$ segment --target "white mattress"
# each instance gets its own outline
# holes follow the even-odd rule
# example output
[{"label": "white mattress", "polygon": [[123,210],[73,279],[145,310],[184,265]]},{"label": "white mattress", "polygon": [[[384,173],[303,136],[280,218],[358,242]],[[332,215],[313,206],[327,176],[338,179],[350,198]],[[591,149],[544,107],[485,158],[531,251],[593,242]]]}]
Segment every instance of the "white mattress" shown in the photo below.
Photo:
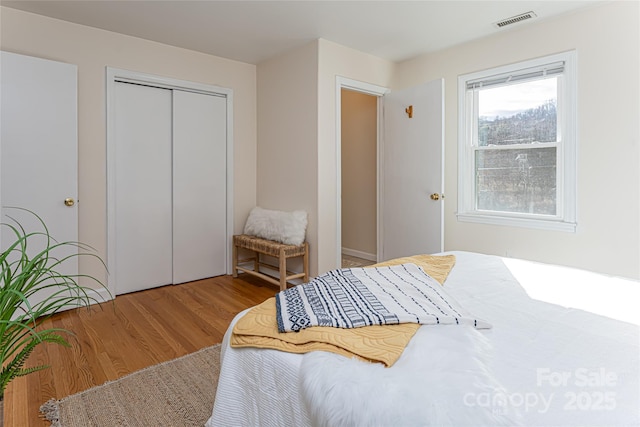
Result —
[{"label": "white mattress", "polygon": [[[232,322],[222,345],[222,364],[213,413],[206,426],[251,426],[362,425],[493,425],[510,424],[556,426],[613,426],[640,425],[639,365],[640,355],[638,319],[640,283],[567,268],[464,252],[452,252],[458,259],[445,284],[448,292],[468,311],[492,324],[494,329],[468,334],[456,326],[422,326],[397,363],[389,369],[322,352],[298,355],[271,350],[229,347],[229,332],[242,313]],[[342,411],[355,411],[339,421],[326,421]],[[483,364],[475,373],[467,367],[472,360]],[[321,382],[314,394],[307,389],[310,381]],[[476,383],[484,378],[492,385],[480,389]],[[341,381],[360,388],[346,390]],[[393,395],[390,384],[401,390]],[[462,381],[459,372],[469,373]],[[321,390],[331,391],[322,397]],[[501,414],[509,414],[507,422]],[[341,366],[347,369],[338,375]]]}]

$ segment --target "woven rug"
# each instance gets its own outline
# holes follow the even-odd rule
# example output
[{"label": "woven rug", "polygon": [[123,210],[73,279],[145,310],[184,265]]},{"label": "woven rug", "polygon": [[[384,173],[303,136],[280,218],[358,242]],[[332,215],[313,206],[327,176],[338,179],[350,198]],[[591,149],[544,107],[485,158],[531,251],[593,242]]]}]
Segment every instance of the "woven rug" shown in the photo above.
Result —
[{"label": "woven rug", "polygon": [[347,256],[343,256],[342,259],[342,263],[341,267],[344,268],[348,268],[361,267],[368,266],[374,264],[374,261],[365,260],[360,258],[353,257]]},{"label": "woven rug", "polygon": [[40,410],[51,423],[51,427],[71,427],[138,426],[142,427],[157,426],[203,426],[210,416],[212,411],[220,368],[220,343],[186,356],[146,368],[116,380],[67,397],[57,401],[52,399],[43,405]]}]

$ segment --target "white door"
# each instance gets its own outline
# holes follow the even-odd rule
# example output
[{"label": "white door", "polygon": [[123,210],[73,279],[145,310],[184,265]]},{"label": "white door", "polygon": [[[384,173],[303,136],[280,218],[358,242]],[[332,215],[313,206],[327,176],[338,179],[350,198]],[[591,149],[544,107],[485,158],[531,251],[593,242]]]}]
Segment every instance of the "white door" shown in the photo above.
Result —
[{"label": "white door", "polygon": [[174,90],[173,97],[173,283],[181,283],[226,274],[226,98],[207,94]]},{"label": "white door", "polygon": [[114,219],[109,221],[110,262],[109,266],[113,279],[110,283],[117,294],[126,293],[171,284],[176,284],[226,274],[227,241],[227,98],[211,94],[116,81],[113,91],[113,137],[109,139],[108,181],[114,186],[109,192],[110,215]]},{"label": "white door", "polygon": [[172,160],[171,156],[172,136],[172,90],[118,82],[115,88],[115,155],[114,162],[115,170],[115,231],[115,264],[110,265],[110,274],[114,276],[116,285],[115,294],[121,294],[164,285],[172,283],[172,209],[171,178]]},{"label": "white door", "polygon": [[[77,170],[77,66],[68,64],[5,52],[1,52],[0,156],[0,205],[2,209],[2,222],[7,222],[9,215],[19,220],[28,232],[43,231],[42,227],[31,214],[6,208],[12,206],[28,209],[38,214],[45,222],[51,236],[60,242],[78,240]],[[64,274],[78,274],[77,258],[73,257],[62,264],[58,271]],[[0,245],[3,249],[16,238],[3,226]],[[70,246],[55,254],[59,257],[78,251]],[[64,199],[71,199],[73,204],[66,207]]]},{"label": "white door", "polygon": [[[382,260],[418,254],[436,253],[443,251],[443,146],[444,142],[443,119],[443,80],[439,79],[420,86],[390,93],[384,96],[384,121],[382,205]],[[412,119],[406,110],[411,109]]]}]

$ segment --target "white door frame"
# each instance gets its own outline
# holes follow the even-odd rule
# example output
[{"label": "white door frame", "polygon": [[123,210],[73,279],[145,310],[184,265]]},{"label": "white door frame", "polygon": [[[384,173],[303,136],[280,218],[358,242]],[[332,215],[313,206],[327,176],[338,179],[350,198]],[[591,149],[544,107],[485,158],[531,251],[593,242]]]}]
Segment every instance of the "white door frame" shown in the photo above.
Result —
[{"label": "white door frame", "polygon": [[336,239],[337,245],[337,266],[341,267],[342,239],[342,226],[341,222],[342,214],[341,191],[342,193],[341,172],[341,167],[342,163],[341,154],[341,90],[346,89],[378,97],[377,98],[377,175],[377,243],[376,256],[378,263],[380,260],[381,249],[383,244],[382,237],[382,231],[383,223],[381,215],[383,211],[381,210],[383,193],[382,189],[383,159],[380,155],[383,143],[382,133],[383,120],[382,97],[391,90],[387,88],[339,76],[336,76],[336,161],[337,187],[336,191],[337,197],[336,227],[337,233]]},{"label": "white door frame", "polygon": [[[193,82],[143,73],[109,67],[106,67],[106,110],[107,132],[107,268],[112,272],[116,271],[115,258],[115,179],[116,167],[114,163],[115,151],[115,104],[114,99],[116,82],[130,83],[168,89],[176,89],[226,97],[227,110],[226,121],[226,249],[225,263],[228,275],[231,271],[231,248],[234,224],[233,223],[233,102],[233,89],[212,85]],[[109,274],[107,285],[112,294],[116,296],[115,274]]]}]

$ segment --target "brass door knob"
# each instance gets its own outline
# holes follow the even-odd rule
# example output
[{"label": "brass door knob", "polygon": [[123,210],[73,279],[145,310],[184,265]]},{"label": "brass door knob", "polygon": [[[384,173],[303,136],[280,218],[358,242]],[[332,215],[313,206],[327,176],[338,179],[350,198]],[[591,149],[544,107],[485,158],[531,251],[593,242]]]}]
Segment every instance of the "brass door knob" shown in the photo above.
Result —
[{"label": "brass door knob", "polygon": [[73,206],[75,204],[75,200],[72,198],[67,198],[64,200],[64,204],[69,207]]},{"label": "brass door knob", "polygon": [[440,200],[441,197],[444,198],[444,195],[441,196],[441,195],[437,193],[434,193],[430,195],[430,198],[435,201]]}]

